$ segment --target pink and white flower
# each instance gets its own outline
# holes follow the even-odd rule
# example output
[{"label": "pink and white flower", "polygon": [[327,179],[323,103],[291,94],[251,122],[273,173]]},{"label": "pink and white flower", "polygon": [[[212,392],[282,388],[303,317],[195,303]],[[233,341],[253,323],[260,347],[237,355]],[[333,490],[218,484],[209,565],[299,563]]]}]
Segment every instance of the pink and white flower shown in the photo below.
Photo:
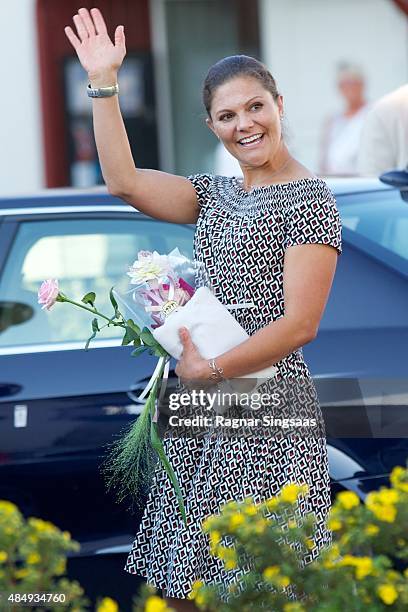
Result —
[{"label": "pink and white flower", "polygon": [[59,292],[58,280],[54,279],[48,279],[42,283],[38,292],[38,303],[43,305],[42,309],[50,310],[57,300]]}]

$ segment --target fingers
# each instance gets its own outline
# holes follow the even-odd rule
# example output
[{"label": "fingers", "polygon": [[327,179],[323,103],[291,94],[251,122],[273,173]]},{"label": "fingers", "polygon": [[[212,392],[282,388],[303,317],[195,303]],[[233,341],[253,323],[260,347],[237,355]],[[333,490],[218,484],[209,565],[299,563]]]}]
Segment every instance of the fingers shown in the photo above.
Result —
[{"label": "fingers", "polygon": [[87,30],[88,36],[95,36],[96,34],[95,27],[92,19],[88,10],[84,8],[82,8],[77,11],[82,19],[84,26]]},{"label": "fingers", "polygon": [[91,9],[91,15],[93,19],[93,21],[97,34],[103,34],[107,33],[107,30],[105,22],[103,17],[102,14],[99,9],[95,8]]},{"label": "fingers", "polygon": [[77,13],[73,18],[74,23],[80,40],[83,42],[89,38],[88,32],[85,26],[81,17]]},{"label": "fingers", "polygon": [[183,327],[179,329],[179,336],[182,343],[185,346],[190,339],[190,336],[188,331],[187,328]]},{"label": "fingers", "polygon": [[76,36],[71,27],[68,26],[64,28],[65,33],[70,42],[75,50],[80,47],[81,42],[77,36]]},{"label": "fingers", "polygon": [[124,26],[120,25],[116,27],[115,34],[115,46],[117,47],[121,47],[125,48],[125,41]]}]

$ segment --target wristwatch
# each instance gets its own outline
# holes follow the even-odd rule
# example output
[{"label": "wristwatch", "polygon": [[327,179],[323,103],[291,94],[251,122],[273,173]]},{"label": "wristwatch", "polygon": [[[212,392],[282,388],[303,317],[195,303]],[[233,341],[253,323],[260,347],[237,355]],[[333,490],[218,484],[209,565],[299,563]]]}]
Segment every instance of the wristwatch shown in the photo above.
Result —
[{"label": "wristwatch", "polygon": [[97,88],[92,88],[89,82],[87,89],[87,93],[89,97],[93,98],[97,98],[110,97],[119,94],[119,87],[118,83],[112,86],[103,87]]}]

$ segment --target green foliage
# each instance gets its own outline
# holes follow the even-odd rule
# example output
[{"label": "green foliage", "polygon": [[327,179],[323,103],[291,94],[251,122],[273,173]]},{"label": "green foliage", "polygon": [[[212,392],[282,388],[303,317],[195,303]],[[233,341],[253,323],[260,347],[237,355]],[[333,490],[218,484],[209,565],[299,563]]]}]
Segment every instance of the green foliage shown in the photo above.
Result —
[{"label": "green foliage", "polygon": [[96,294],[93,292],[89,292],[80,300],[85,304],[89,304],[93,307],[96,300]]},{"label": "green foliage", "polygon": [[334,536],[334,543],[324,548],[316,555],[314,514],[302,518],[297,510],[300,498],[308,495],[307,486],[290,483],[281,490],[279,494],[257,505],[249,498],[239,502],[230,502],[224,505],[219,514],[208,518],[202,526],[208,537],[211,554],[221,559],[227,572],[232,572],[229,586],[218,584],[205,585],[200,579],[194,583],[190,597],[198,608],[210,612],[248,612],[268,610],[279,612],[382,612],[386,610],[402,612],[408,609],[408,550],[407,535],[408,513],[408,469],[396,466],[391,475],[391,487],[368,494],[365,505],[361,503],[356,494],[346,491],[339,494],[330,513],[329,526]]},{"label": "green foliage", "polygon": [[110,301],[114,309],[114,318],[115,318],[119,319],[120,315],[117,302],[113,294],[114,287],[111,287],[109,294]]}]

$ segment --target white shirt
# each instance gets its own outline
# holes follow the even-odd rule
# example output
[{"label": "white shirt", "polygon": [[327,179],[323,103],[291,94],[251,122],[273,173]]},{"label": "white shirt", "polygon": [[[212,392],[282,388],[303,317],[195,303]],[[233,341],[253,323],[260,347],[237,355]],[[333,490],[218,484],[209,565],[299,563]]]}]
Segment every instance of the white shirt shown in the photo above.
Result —
[{"label": "white shirt", "polygon": [[328,174],[357,174],[357,162],[359,151],[361,133],[368,107],[364,106],[351,117],[343,115],[339,115],[332,118],[328,127],[326,157],[325,164],[325,172]]},{"label": "white shirt", "polygon": [[358,162],[358,169],[361,174],[377,176],[388,170],[406,168],[408,164],[408,84],[379,99],[372,107],[366,118],[362,131],[361,144]]}]

